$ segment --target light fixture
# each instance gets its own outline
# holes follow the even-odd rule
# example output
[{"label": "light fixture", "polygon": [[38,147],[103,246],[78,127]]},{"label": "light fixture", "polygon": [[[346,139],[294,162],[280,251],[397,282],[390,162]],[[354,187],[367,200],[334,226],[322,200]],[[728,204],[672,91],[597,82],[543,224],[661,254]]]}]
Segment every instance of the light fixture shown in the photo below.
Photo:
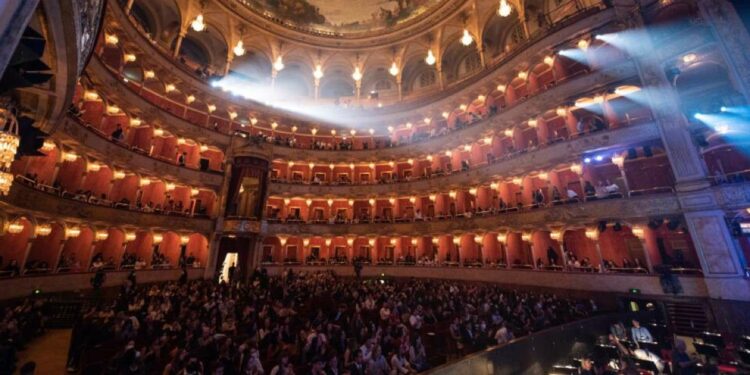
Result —
[{"label": "light fixture", "polygon": [[174,84],[167,84],[165,87],[165,91],[168,92],[168,93],[176,90],[176,88]]},{"label": "light fixture", "polygon": [[326,246],[330,246],[332,242],[332,239],[330,238],[326,238],[325,241]]},{"label": "light fixture", "polygon": [[496,87],[497,91],[498,91],[502,93],[505,93],[507,86],[502,84],[500,84]]},{"label": "light fixture", "polygon": [[139,127],[142,123],[142,121],[138,118],[131,118],[129,121],[130,126],[135,127]]},{"label": "light fixture", "polygon": [[121,171],[114,171],[113,174],[113,179],[116,180],[120,180],[125,178],[126,176],[125,172]]},{"label": "light fixture", "polygon": [[285,66],[283,62],[283,58],[280,56],[279,55],[273,64],[273,67],[276,72],[283,70]]},{"label": "light fixture", "polygon": [[35,229],[35,234],[37,237],[50,235],[52,231],[52,226],[49,224],[44,223],[46,224],[38,224]]},{"label": "light fixture", "polygon": [[216,106],[212,104],[209,104],[207,107],[207,108],[209,112],[210,113],[214,112],[216,110]]},{"label": "light fixture", "polygon": [[482,244],[484,237],[483,235],[479,234],[478,234],[474,236],[474,241],[478,244]]},{"label": "light fixture", "polygon": [[376,202],[374,198],[373,200],[372,198],[368,200],[368,203],[371,205],[375,205]]},{"label": "light fixture", "polygon": [[135,62],[136,60],[136,55],[131,53],[127,53],[126,55],[125,53],[123,57],[125,62]]},{"label": "light fixture", "polygon": [[394,127],[392,126],[388,126],[387,129],[389,133],[393,133],[394,129]]},{"label": "light fixture", "polygon": [[194,95],[189,95],[186,99],[187,103],[189,104],[193,103],[196,99]]},{"label": "light fixture", "polygon": [[518,177],[516,177],[512,179],[513,184],[517,185],[521,185],[523,181],[523,179]]},{"label": "light fixture", "polygon": [[618,168],[622,169],[624,165],[624,160],[625,160],[624,156],[620,155],[613,155],[611,159],[612,163],[619,167]]},{"label": "light fixture", "polygon": [[371,128],[368,130],[368,131],[370,135],[374,135],[375,130]]},{"label": "light fixture", "polygon": [[292,133],[296,133],[296,132],[298,129],[299,128],[295,125],[294,127],[293,125],[291,129]]},{"label": "light fixture", "polygon": [[315,79],[319,80],[324,77],[324,73],[320,64],[318,64],[313,72],[313,75]]},{"label": "light fixture", "polygon": [[190,191],[191,197],[193,197],[197,196],[200,192],[200,190],[196,188],[191,188]]},{"label": "light fixture", "polygon": [[599,236],[599,233],[597,229],[595,228],[589,228],[585,229],[585,236],[590,239],[595,241],[598,240]]},{"label": "light fixture", "polygon": [[155,78],[155,72],[152,70],[145,70],[144,73],[144,78],[147,79],[151,79]]},{"label": "light fixture", "polygon": [[95,233],[95,239],[98,241],[102,241],[106,240],[109,236],[109,234],[107,230],[97,230]]},{"label": "light fixture", "polygon": [[113,34],[105,34],[105,41],[107,44],[114,45],[118,44],[119,40],[117,36]]},{"label": "light fixture", "polygon": [[445,111],[443,113],[442,111],[442,116],[445,120],[446,119],[450,116],[449,112]]},{"label": "light fixture", "polygon": [[406,128],[409,129],[410,129],[414,126],[413,125],[411,122],[407,122],[406,124]]},{"label": "light fixture", "polygon": [[22,232],[24,228],[24,224],[20,222],[13,222],[8,225],[7,232],[11,234],[17,234]]},{"label": "light fixture", "polygon": [[101,169],[101,165],[95,162],[91,162],[87,164],[86,169],[87,172],[97,172]]},{"label": "light fixture", "polygon": [[508,234],[507,232],[505,233],[498,233],[498,235],[496,237],[497,241],[503,244],[505,244],[507,241]]},{"label": "light fixture", "polygon": [[313,203],[312,199],[306,199],[305,202],[308,207],[311,206],[312,202]]},{"label": "light fixture", "polygon": [[80,227],[75,226],[73,227],[66,228],[65,233],[65,237],[68,238],[76,238],[81,235],[81,231]]},{"label": "light fixture", "polygon": [[507,0],[501,0],[499,6],[498,10],[498,14],[502,17],[507,17],[511,14],[512,10],[512,8],[508,2]]},{"label": "light fixture", "polygon": [[540,172],[538,175],[539,179],[544,180],[548,180],[549,176],[550,175],[546,172]]},{"label": "light fixture", "polygon": [[550,238],[555,241],[560,241],[562,238],[562,232],[559,230],[554,230],[550,232]]},{"label": "light fixture", "polygon": [[429,65],[434,65],[436,62],[436,58],[433,53],[431,49],[427,51],[429,52],[428,53],[425,59],[425,62]]},{"label": "light fixture", "polygon": [[567,114],[567,109],[564,107],[560,107],[556,109],[556,114],[561,117],[565,117]]},{"label": "light fixture", "polygon": [[581,39],[577,44],[578,48],[585,51],[586,50],[588,49],[589,45],[589,41],[585,39]]},{"label": "light fixture", "polygon": [[524,242],[530,242],[532,236],[530,232],[525,232],[523,233],[522,233],[521,237]]},{"label": "light fixture", "polygon": [[473,38],[467,29],[463,29],[463,34],[460,40],[461,42],[464,46],[468,46],[472,44],[473,40]]},{"label": "light fixture", "polygon": [[546,56],[544,59],[544,63],[552,67],[554,60],[552,56]]},{"label": "light fixture", "polygon": [[511,129],[505,129],[503,133],[504,135],[504,136],[508,137],[512,137],[513,135],[513,130]]},{"label": "light fixture", "polygon": [[233,112],[229,112],[229,116],[231,120],[233,120],[238,117],[238,116],[237,112],[231,111]]},{"label": "light fixture", "polygon": [[180,241],[182,245],[187,245],[190,239],[188,235],[183,235],[181,236],[180,237]]},{"label": "light fixture", "polygon": [[163,240],[163,234],[159,233],[154,233],[152,237],[153,243],[154,244],[158,244],[162,242]]},{"label": "light fixture", "polygon": [[473,195],[471,196],[476,196],[478,191],[478,189],[473,187],[469,189],[469,194]]},{"label": "light fixture", "polygon": [[457,246],[460,245],[461,240],[460,236],[455,236],[452,238],[452,242]]},{"label": "light fixture", "polygon": [[62,156],[63,160],[69,162],[74,162],[78,159],[78,155],[72,152],[64,152]]},{"label": "light fixture", "polygon": [[359,67],[355,67],[355,69],[353,73],[352,74],[352,78],[356,81],[360,81],[362,78],[362,74]]},{"label": "light fixture", "polygon": [[140,186],[146,186],[150,185],[151,181],[149,178],[142,178],[138,181],[140,182]]},{"label": "light fixture", "polygon": [[236,45],[233,49],[234,55],[237,56],[242,56],[246,53],[242,40],[238,41]]},{"label": "light fixture", "polygon": [[535,119],[529,119],[527,122],[528,126],[532,128],[536,128],[538,125],[538,121]]},{"label": "light fixture", "polygon": [[570,169],[572,172],[578,175],[581,175],[582,173],[582,165],[577,163],[573,163],[572,165],[571,163]]},{"label": "light fixture", "polygon": [[256,125],[258,122],[257,118],[253,117],[250,119],[250,123],[253,125]]},{"label": "light fixture", "polygon": [[95,101],[99,100],[99,96],[96,92],[92,91],[85,91],[84,94],[84,99],[88,101]]},{"label": "light fixture", "polygon": [[334,201],[333,199],[327,199],[327,203],[329,207],[333,205]]},{"label": "light fixture", "polygon": [[490,188],[493,190],[497,190],[498,186],[499,186],[498,183],[493,182],[493,183],[490,184]]},{"label": "light fixture", "polygon": [[389,73],[393,76],[397,76],[399,74],[400,70],[395,61],[394,61],[389,69]]},{"label": "light fixture", "polygon": [[624,96],[640,91],[640,87],[631,85],[623,85],[625,86],[620,86],[615,89],[615,94],[616,94],[620,96]]},{"label": "light fixture", "polygon": [[202,14],[198,14],[195,19],[191,22],[191,26],[194,31],[199,32],[203,31],[205,29],[206,25],[204,22],[203,16]]},{"label": "light fixture", "polygon": [[424,123],[426,124],[430,124],[431,122],[431,118],[427,117],[426,116],[423,120]]},{"label": "light fixture", "polygon": [[451,153],[453,152],[449,150],[445,152],[445,156],[450,157],[451,157],[453,153]]},{"label": "light fixture", "polygon": [[642,240],[645,236],[645,232],[643,227],[639,226],[633,226],[631,229],[632,234],[638,238]]},{"label": "light fixture", "polygon": [[171,191],[175,190],[176,186],[174,183],[167,183],[165,186],[166,191]]},{"label": "light fixture", "polygon": [[523,79],[521,80],[526,80],[528,77],[528,73],[524,71],[522,71],[518,73],[518,78]]},{"label": "light fixture", "polygon": [[2,107],[0,110],[0,195],[7,195],[13,182],[14,176],[9,171],[11,165],[15,158],[20,142],[20,138],[18,134],[19,129],[19,125],[16,117],[12,110],[8,107]]},{"label": "light fixture", "polygon": [[689,64],[697,60],[697,55],[693,53],[688,53],[690,54],[687,54],[682,57],[682,61],[686,64]]},{"label": "light fixture", "polygon": [[106,108],[106,112],[111,115],[118,114],[120,111],[119,107],[118,107],[115,105],[108,105]]},{"label": "light fixture", "polygon": [[460,110],[462,111],[466,111],[468,107],[467,106],[466,104],[461,104],[459,107]]}]

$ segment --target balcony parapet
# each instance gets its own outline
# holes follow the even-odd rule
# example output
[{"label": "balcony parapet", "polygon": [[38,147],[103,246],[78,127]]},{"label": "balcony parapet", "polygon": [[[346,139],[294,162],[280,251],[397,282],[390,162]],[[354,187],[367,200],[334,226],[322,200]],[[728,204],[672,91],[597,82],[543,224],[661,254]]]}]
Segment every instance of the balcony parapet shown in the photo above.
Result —
[{"label": "balcony parapet", "polygon": [[650,122],[632,126],[594,133],[517,155],[511,158],[501,159],[494,163],[481,165],[464,172],[457,172],[449,175],[407,182],[384,184],[350,185],[309,185],[289,183],[271,183],[269,187],[270,196],[293,197],[305,197],[309,196],[320,197],[332,196],[356,199],[377,196],[408,195],[418,195],[436,191],[445,191],[455,188],[463,188],[485,184],[502,176],[521,176],[532,170],[550,168],[565,162],[570,162],[585,152],[599,149],[636,144],[658,139],[660,136],[656,125]]},{"label": "balcony parapet", "polygon": [[91,128],[80,123],[77,119],[67,116],[62,123],[62,132],[55,133],[55,137],[59,137],[65,141],[75,142],[88,149],[97,159],[110,161],[117,165],[127,166],[128,170],[149,175],[157,175],[167,180],[182,182],[191,186],[201,186],[213,188],[215,192],[219,190],[223,182],[223,173],[218,171],[204,171],[183,167],[143,154],[133,151],[126,147],[112,142]]},{"label": "balcony parapet", "polygon": [[15,181],[8,195],[0,198],[0,205],[7,212],[17,212],[22,215],[29,212],[36,213],[40,216],[49,216],[55,219],[64,218],[74,221],[84,222],[90,224],[105,224],[109,226],[127,226],[141,228],[153,228],[174,229],[208,234],[214,231],[214,220],[206,218],[191,217],[150,213],[92,204],[76,200],[64,198],[56,194],[45,192]]},{"label": "balcony parapet", "polygon": [[87,68],[87,75],[100,91],[108,98],[112,98],[128,113],[137,114],[142,121],[151,124],[156,125],[182,137],[187,137],[204,144],[214,145],[224,149],[230,142],[230,136],[190,122],[172,114],[147,100],[127,85],[102,63],[98,56],[93,55]]},{"label": "balcony parapet", "polygon": [[680,214],[681,209],[677,196],[672,193],[657,194],[619,199],[608,199],[568,204],[550,207],[466,218],[397,223],[343,224],[284,224],[263,222],[262,231],[265,235],[285,234],[293,236],[297,235],[334,236],[380,236],[411,235],[418,233],[423,236],[497,231],[503,228],[530,228],[550,226],[577,227],[588,225],[606,218],[625,220],[645,220],[649,218]]},{"label": "balcony parapet", "polygon": [[[475,268],[441,267],[398,266],[365,266],[362,271],[363,277],[412,278],[417,278],[479,282],[488,282],[506,285],[541,287],[562,290],[579,290],[593,292],[626,293],[632,288],[639,289],[644,295],[666,296],[657,275],[602,273],[590,273],[557,271],[551,272],[532,270]],[[329,270],[334,270],[338,275],[354,277],[354,267],[348,266],[265,266],[268,270],[270,275],[279,275],[285,270],[291,268],[297,272],[309,272]],[[680,281],[683,288],[684,295],[694,297],[707,297],[707,290],[704,279],[700,277],[680,277]]]}]

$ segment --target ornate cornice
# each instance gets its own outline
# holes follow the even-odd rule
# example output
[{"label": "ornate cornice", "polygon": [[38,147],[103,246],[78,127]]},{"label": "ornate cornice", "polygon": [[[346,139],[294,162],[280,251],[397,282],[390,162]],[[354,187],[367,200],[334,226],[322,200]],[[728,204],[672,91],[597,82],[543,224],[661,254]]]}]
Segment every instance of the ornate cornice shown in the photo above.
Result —
[{"label": "ornate cornice", "polygon": [[0,207],[5,211],[11,213],[26,214],[31,213],[39,217],[49,217],[54,220],[63,220],[88,224],[99,224],[107,226],[121,226],[148,229],[158,229],[197,232],[206,235],[214,231],[214,220],[208,219],[145,213],[90,204],[70,199],[62,198],[56,195],[44,192],[20,183],[14,183],[8,195],[0,198]]},{"label": "ornate cornice", "polygon": [[390,196],[423,195],[431,192],[472,187],[489,183],[500,178],[522,176],[532,171],[548,169],[567,162],[571,162],[585,152],[618,146],[625,146],[659,139],[660,135],[655,125],[651,122],[589,135],[549,146],[541,149],[520,154],[510,159],[501,160],[495,163],[477,167],[465,172],[459,172],[446,176],[414,181],[389,184],[357,185],[309,185],[285,183],[271,183],[269,189],[270,196],[295,197],[344,197],[353,199],[377,196]]}]

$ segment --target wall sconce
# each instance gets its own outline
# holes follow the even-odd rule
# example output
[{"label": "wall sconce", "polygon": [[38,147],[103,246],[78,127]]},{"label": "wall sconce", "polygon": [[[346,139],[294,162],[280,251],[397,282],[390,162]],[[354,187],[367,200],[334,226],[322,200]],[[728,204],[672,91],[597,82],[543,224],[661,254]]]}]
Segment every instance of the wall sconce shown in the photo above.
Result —
[{"label": "wall sconce", "polygon": [[97,230],[95,233],[95,239],[98,241],[102,241],[106,240],[109,236],[109,232],[106,230]]}]

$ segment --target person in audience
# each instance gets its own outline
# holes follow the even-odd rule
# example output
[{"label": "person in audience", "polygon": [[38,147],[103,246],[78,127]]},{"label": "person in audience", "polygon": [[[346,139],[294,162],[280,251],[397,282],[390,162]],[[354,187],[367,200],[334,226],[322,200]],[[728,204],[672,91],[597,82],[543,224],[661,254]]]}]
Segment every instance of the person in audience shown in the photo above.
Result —
[{"label": "person in audience", "polygon": [[123,140],[124,136],[124,132],[122,127],[119,123],[116,128],[111,134],[111,139],[118,142]]},{"label": "person in audience", "polygon": [[639,342],[645,342],[649,343],[654,341],[650,332],[646,327],[642,327],[639,321],[635,319],[632,320],[631,336],[633,341],[637,346]]},{"label": "person in audience", "polygon": [[671,354],[672,362],[672,370],[675,375],[697,375],[699,360],[690,358],[690,357],[687,353],[687,349],[685,341],[681,340],[676,340]]}]

